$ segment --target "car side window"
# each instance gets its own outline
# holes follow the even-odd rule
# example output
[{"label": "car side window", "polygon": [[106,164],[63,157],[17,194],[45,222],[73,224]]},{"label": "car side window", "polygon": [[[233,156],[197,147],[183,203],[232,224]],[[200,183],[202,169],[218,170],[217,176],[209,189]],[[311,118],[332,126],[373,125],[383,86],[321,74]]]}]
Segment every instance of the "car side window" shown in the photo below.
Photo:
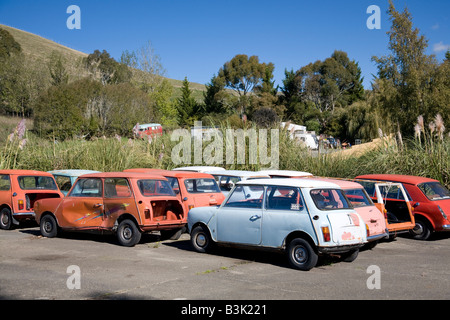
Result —
[{"label": "car side window", "polygon": [[0,191],[6,191],[10,190],[11,186],[11,183],[9,175],[0,175]]},{"label": "car side window", "polygon": [[287,210],[300,211],[304,209],[304,204],[300,192],[298,188],[290,187],[286,187],[275,186],[267,188],[266,199],[266,208],[272,210]]},{"label": "car side window", "polygon": [[105,198],[118,198],[129,197],[131,196],[131,192],[127,179],[123,178],[106,178],[104,182],[105,194]]},{"label": "car side window", "polygon": [[101,179],[97,178],[84,178],[82,179],[78,179],[72,191],[69,195],[69,197],[102,197],[102,183]]},{"label": "car side window", "polygon": [[262,204],[264,192],[264,186],[252,186],[251,191],[248,186],[242,185],[238,185],[234,190],[228,199],[224,206],[225,207],[255,208],[258,209],[262,208]]},{"label": "car side window", "polygon": [[54,174],[55,180],[60,190],[63,191],[68,192],[70,189],[72,185],[70,177],[59,175],[55,175]]}]

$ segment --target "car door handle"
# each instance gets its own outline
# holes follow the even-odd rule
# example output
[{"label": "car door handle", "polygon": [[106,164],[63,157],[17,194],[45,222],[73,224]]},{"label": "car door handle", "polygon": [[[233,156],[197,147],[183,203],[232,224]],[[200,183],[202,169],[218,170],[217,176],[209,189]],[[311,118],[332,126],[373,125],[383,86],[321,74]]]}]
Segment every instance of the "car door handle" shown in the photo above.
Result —
[{"label": "car door handle", "polygon": [[251,216],[249,220],[252,221],[252,222],[257,220],[261,218],[262,217],[258,215],[254,215],[252,216]]},{"label": "car door handle", "polygon": [[103,206],[103,204],[99,203],[98,204],[94,204],[93,206],[94,208],[98,208]]}]

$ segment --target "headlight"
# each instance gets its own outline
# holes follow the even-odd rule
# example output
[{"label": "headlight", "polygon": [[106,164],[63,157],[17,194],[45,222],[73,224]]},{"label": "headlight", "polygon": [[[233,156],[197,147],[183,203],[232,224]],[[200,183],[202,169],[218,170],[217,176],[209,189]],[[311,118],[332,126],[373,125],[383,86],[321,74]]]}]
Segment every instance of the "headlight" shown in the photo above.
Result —
[{"label": "headlight", "polygon": [[438,205],[438,208],[444,219],[448,219],[446,214],[444,212],[442,208]]}]

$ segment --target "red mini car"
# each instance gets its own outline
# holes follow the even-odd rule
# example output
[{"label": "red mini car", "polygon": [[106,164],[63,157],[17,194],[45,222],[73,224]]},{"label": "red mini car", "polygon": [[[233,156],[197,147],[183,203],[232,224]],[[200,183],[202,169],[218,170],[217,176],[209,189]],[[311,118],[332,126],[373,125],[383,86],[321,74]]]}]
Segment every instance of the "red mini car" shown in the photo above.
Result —
[{"label": "red mini car", "polygon": [[210,174],[197,172],[181,171],[174,171],[158,169],[144,168],[139,168],[135,169],[127,169],[123,172],[141,172],[161,175],[168,179],[171,186],[174,191],[179,197],[183,204],[187,216],[189,210],[195,207],[212,206],[216,206],[221,204],[225,198],[223,194],[220,190],[214,177]]},{"label": "red mini car", "polygon": [[450,192],[436,180],[417,176],[386,174],[371,174],[356,177],[359,179],[371,179],[402,183],[409,194],[411,198],[410,200],[414,208],[415,226],[410,232],[415,239],[427,240],[433,231],[450,231],[450,220],[448,215],[450,215]]},{"label": "red mini car", "polygon": [[165,231],[180,232],[185,227],[187,219],[181,204],[164,176],[138,173],[110,172],[108,173],[96,173],[83,175],[78,178],[66,197],[59,199],[44,199],[36,202],[35,206],[36,220],[40,225],[42,235],[48,237],[56,237],[59,230],[111,232],[116,234],[119,244],[126,246],[133,246],[139,242],[143,232],[158,231]]},{"label": "red mini car", "polygon": [[53,176],[49,173],[31,170],[0,170],[0,229],[12,229],[14,225],[18,225],[23,221],[34,221],[35,216],[34,205],[37,200],[45,198],[61,198],[65,196],[59,190]]}]

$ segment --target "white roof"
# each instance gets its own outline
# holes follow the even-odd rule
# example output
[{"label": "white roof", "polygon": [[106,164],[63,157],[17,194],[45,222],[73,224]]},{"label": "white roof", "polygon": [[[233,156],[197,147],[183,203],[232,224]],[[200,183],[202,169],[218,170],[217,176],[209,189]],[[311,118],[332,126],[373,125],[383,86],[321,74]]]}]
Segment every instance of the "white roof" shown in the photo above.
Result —
[{"label": "white roof", "polygon": [[270,176],[266,174],[264,174],[260,172],[249,171],[243,170],[216,170],[212,171],[206,171],[204,172],[213,175],[231,176],[246,177],[255,177],[270,178]]},{"label": "white roof", "polygon": [[258,172],[258,173],[265,174],[271,176],[273,175],[280,176],[295,177],[293,176],[300,177],[308,176],[312,176],[314,175],[308,172],[299,171],[287,170],[263,170]]},{"label": "white roof", "polygon": [[190,166],[188,167],[181,167],[173,169],[171,170],[178,171],[190,171],[201,172],[212,171],[225,170],[224,168],[213,166]]},{"label": "white roof", "polygon": [[308,179],[296,179],[274,178],[269,179],[263,179],[247,180],[238,182],[237,185],[242,185],[240,184],[249,185],[265,185],[286,186],[290,187],[311,188],[326,188],[341,189],[341,187],[334,183],[324,181]]}]

